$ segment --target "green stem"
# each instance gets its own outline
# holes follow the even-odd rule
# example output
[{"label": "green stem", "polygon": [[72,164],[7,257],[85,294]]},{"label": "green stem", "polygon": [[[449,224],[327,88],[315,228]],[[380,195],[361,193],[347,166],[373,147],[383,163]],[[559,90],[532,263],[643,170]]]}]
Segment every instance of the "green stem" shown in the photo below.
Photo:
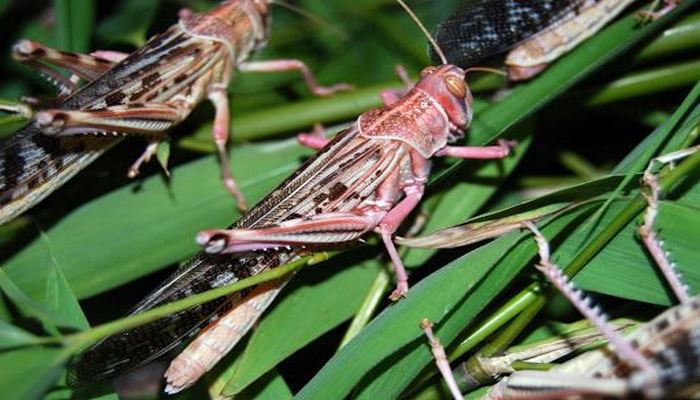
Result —
[{"label": "green stem", "polygon": [[525,289],[512,298],[491,315],[493,316],[483,323],[460,343],[454,351],[448,357],[450,361],[454,361],[472,349],[478,344],[482,342],[499,329],[518,315],[538,299],[540,290],[537,283],[532,283]]},{"label": "green stem", "polygon": [[559,161],[567,168],[573,172],[578,176],[593,179],[601,176],[600,172],[593,165],[576,153],[569,151],[564,151],[559,156]]},{"label": "green stem", "polygon": [[187,309],[262,283],[280,278],[305,266],[320,263],[338,253],[326,252],[322,252],[305,256],[295,261],[232,284],[190,296],[144,312],[101,325],[85,331],[63,337],[61,341],[71,348],[79,349],[105,337],[157,320]]},{"label": "green stem", "polygon": [[[588,93],[595,93],[585,103],[589,106],[598,106],[610,103],[634,98],[694,84],[700,79],[700,60],[695,60],[632,73],[609,83],[604,86]],[[583,93],[577,92],[576,99]]]},{"label": "green stem", "polygon": [[339,351],[351,340],[368,324],[378,307],[390,285],[391,281],[390,276],[386,269],[381,269],[377,275],[370,288],[367,295],[364,300],[358,311],[355,315],[338,348]]},{"label": "green stem", "polygon": [[[232,119],[232,141],[237,142],[242,142],[274,136],[286,132],[296,132],[307,129],[315,123],[326,123],[353,119],[363,112],[382,104],[378,93],[384,89],[397,88],[401,86],[397,81],[391,81],[348,92],[341,93],[329,98],[314,98],[241,114]],[[177,145],[196,151],[214,152],[215,148],[211,140],[211,129],[198,129],[198,135],[186,137],[179,141]]]},{"label": "green stem", "polygon": [[[478,328],[462,341],[448,359],[453,360],[458,358],[472,349],[529,307],[537,308],[546,297],[539,288],[538,283],[532,283],[502,306]],[[628,204],[606,228],[602,231],[580,252],[574,258],[564,270],[567,276],[572,277],[576,274],[606,245],[614,238],[617,233],[621,230],[642,212],[647,205],[641,193],[631,200]],[[683,178],[700,166],[700,151],[688,158],[666,174],[659,181],[662,192],[667,192],[677,185]]]},{"label": "green stem", "polygon": [[480,356],[487,357],[492,357],[508,348],[512,342],[516,339],[535,317],[539,311],[545,304],[546,295],[540,293],[530,306],[518,315],[514,320],[480,351]]}]

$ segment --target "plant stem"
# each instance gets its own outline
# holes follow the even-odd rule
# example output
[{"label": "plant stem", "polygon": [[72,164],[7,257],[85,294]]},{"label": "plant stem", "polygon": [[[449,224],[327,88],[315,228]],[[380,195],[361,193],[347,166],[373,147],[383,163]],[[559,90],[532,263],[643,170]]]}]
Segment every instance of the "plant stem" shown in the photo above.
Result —
[{"label": "plant stem", "polygon": [[[472,349],[525,310],[531,307],[539,310],[545,303],[547,296],[540,287],[539,283],[532,283],[525,289],[512,298],[495,312],[471,334],[459,344],[457,348],[450,354],[449,359],[454,360]],[[641,193],[633,198],[627,205],[607,227],[597,235],[593,239],[563,270],[567,276],[572,277],[578,273],[598,252],[614,238],[617,233],[621,230],[642,212],[647,205]],[[700,151],[689,157],[662,177],[659,182],[662,192],[667,192],[677,185],[686,176],[700,166]]]},{"label": "plant stem", "polygon": [[183,299],[114,321],[97,326],[88,330],[64,337],[62,341],[72,348],[81,349],[96,341],[108,336],[157,320],[187,309],[262,283],[278,279],[303,267],[316,264],[326,260],[338,253],[332,252],[321,252],[304,256],[295,261],[237,282],[201,293],[193,295]]}]

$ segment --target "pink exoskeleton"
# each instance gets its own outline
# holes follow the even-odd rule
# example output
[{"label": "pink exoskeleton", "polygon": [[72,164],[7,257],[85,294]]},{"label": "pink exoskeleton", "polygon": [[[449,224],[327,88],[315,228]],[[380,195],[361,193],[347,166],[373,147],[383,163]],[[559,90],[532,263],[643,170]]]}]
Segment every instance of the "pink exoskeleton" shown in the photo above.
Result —
[{"label": "pink exoskeleton", "polygon": [[[286,217],[255,228],[217,229],[202,231],[196,239],[208,253],[236,253],[272,249],[288,246],[299,247],[339,244],[355,241],[373,230],[380,234],[395,270],[397,286],[390,298],[397,300],[408,292],[408,278],[391,236],[422,199],[430,171],[430,157],[445,156],[469,159],[499,159],[509,155],[511,142],[501,141],[497,146],[477,147],[447,145],[462,138],[472,119],[472,96],[465,81],[465,70],[444,61],[444,65],[427,67],[421,72],[419,81],[403,95],[388,92],[382,93],[385,106],[364,113],[347,129],[331,140],[318,136],[302,135],[299,140],[307,146],[320,150],[320,154],[303,168],[315,168],[316,160],[329,158],[324,167],[298,190],[298,196],[282,205],[288,210]],[[349,176],[343,180],[335,180],[338,175]]]},{"label": "pink exoskeleton", "polygon": [[[355,243],[365,234],[375,231],[380,234],[396,270],[397,286],[391,298],[398,299],[408,292],[408,279],[391,236],[421,200],[430,170],[430,158],[436,156],[485,159],[498,159],[509,155],[511,143],[504,141],[494,146],[480,147],[452,146],[447,144],[462,138],[472,119],[472,97],[465,81],[465,69],[446,64],[424,68],[418,82],[401,95],[391,92],[383,93],[384,107],[363,113],[351,127],[330,140],[315,136],[301,135],[301,142],[320,151],[227,229],[215,229],[202,232],[196,238],[208,254],[200,254],[184,265],[135,308],[136,313],[200,292],[225,285],[294,260],[315,249]],[[176,393],[192,385],[223,358],[249,330],[290,278],[285,278],[259,285],[249,291],[207,303],[181,313],[107,338],[87,350],[75,363],[73,380],[81,382],[97,374],[100,379],[107,379],[153,360],[206,326],[171,363],[165,374],[167,393]],[[131,348],[147,349],[141,352],[131,352]]]}]

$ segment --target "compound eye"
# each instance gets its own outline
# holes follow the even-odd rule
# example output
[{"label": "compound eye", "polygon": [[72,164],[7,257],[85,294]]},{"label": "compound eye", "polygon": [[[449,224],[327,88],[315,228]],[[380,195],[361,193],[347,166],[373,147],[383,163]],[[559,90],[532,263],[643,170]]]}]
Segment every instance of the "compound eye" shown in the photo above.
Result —
[{"label": "compound eye", "polygon": [[445,83],[449,91],[454,95],[460,98],[465,98],[467,94],[467,89],[466,84],[462,78],[458,76],[454,75],[446,75],[445,78]]},{"label": "compound eye", "polygon": [[434,72],[436,69],[437,71],[437,67],[433,66],[427,66],[429,67],[425,67],[420,73],[420,76],[423,77]]}]

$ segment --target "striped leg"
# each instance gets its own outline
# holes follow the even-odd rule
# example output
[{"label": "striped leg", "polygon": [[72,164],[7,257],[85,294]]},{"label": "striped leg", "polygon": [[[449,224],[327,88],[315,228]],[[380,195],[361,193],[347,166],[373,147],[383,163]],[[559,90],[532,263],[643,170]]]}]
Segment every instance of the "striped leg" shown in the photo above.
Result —
[{"label": "striped leg", "polygon": [[354,87],[346,83],[341,83],[326,87],[319,85],[312,71],[302,61],[293,59],[282,59],[280,60],[273,60],[254,62],[249,62],[243,63],[237,68],[241,71],[252,72],[272,72],[297,71],[301,73],[308,88],[314,95],[323,97],[331,95],[339,91],[349,90]]},{"label": "striped leg", "polygon": [[140,166],[155,154],[159,140],[165,133],[169,129],[181,121],[187,116],[189,109],[182,104],[158,103],[144,103],[139,105],[132,104],[128,106],[115,106],[97,110],[67,110],[53,109],[41,111],[36,114],[36,123],[44,134],[52,136],[63,136],[89,134],[135,135],[148,138],[149,143],[144,152],[132,165],[128,171],[128,176],[132,178],[138,175]]},{"label": "striped leg", "polygon": [[[99,51],[89,55],[66,52],[48,47],[36,42],[28,40],[21,40],[13,46],[12,53],[14,59],[23,64],[35,70],[46,77],[61,90],[61,95],[65,96],[74,91],[80,78],[90,81],[95,79],[113,67],[115,63],[125,58],[127,54],[110,51]],[[69,71],[72,75],[67,77],[46,65],[52,65]]]}]

